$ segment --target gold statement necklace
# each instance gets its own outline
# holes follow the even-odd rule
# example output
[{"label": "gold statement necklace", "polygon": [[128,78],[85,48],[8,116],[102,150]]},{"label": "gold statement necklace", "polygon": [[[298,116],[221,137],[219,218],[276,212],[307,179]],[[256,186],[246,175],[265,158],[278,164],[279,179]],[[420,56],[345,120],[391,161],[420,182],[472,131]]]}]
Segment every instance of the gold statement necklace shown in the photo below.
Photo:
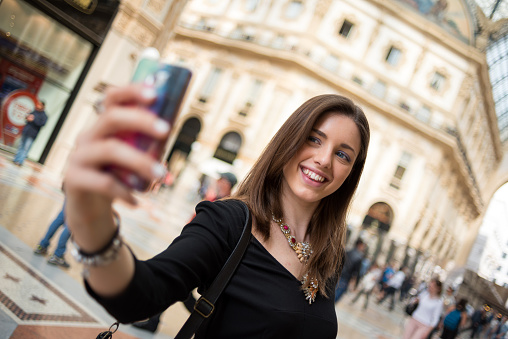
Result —
[{"label": "gold statement necklace", "polygon": [[[291,231],[289,225],[285,223],[282,218],[278,219],[272,214],[272,220],[279,225],[282,232],[288,241],[289,245],[296,253],[300,262],[306,265],[309,259],[312,254],[312,248],[310,244],[306,242],[297,242],[295,237],[291,235]],[[308,300],[309,304],[315,301],[316,296],[318,291],[318,281],[314,278],[310,278],[309,287],[304,288],[305,299]],[[302,285],[307,283],[308,276],[307,272],[303,277],[301,281]]]}]

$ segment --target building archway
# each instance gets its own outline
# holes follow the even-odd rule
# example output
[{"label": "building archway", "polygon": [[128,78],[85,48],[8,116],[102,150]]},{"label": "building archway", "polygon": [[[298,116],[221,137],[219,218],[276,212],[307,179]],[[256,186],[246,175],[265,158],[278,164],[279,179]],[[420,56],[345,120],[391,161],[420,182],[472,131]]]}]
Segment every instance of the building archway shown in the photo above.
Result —
[{"label": "building archway", "polygon": [[242,143],[242,139],[240,135],[236,132],[227,132],[222,138],[214,154],[214,157],[223,161],[230,164],[233,164],[233,161],[237,158],[238,152],[241,147]]},{"label": "building archway", "polygon": [[506,229],[506,218],[508,215],[508,182],[498,188],[491,198],[466,263],[466,267],[476,272],[481,276],[502,286],[508,289],[508,235]]},{"label": "building archway", "polygon": [[193,117],[186,120],[182,127],[170,152],[167,159],[168,168],[176,179],[185,165],[185,163],[190,154],[192,150],[192,145],[196,140],[199,133],[201,129],[201,123],[198,118]]}]

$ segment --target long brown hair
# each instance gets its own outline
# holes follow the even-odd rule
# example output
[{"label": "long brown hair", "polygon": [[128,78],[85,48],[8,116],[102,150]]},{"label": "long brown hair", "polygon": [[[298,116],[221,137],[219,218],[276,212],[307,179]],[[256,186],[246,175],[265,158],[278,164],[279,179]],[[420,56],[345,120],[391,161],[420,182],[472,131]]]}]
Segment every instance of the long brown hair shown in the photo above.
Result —
[{"label": "long brown hair", "polygon": [[314,97],[305,102],[288,118],[269,143],[251,170],[238,188],[234,198],[245,201],[250,208],[258,230],[267,240],[270,236],[270,224],[272,213],[276,216],[282,216],[281,199],[283,176],[283,168],[296,153],[307,139],[316,122],[323,114],[331,112],[346,116],[353,120],[358,128],[361,138],[361,147],[350,174],[339,189],[321,200],[311,219],[307,232],[314,252],[307,264],[309,276],[314,277],[318,280],[320,292],[326,296],[331,290],[330,279],[338,277],[343,265],[346,228],[346,218],[352,198],[356,190],[365,163],[370,137],[369,125],[364,112],[349,99],[339,95],[327,94]]}]

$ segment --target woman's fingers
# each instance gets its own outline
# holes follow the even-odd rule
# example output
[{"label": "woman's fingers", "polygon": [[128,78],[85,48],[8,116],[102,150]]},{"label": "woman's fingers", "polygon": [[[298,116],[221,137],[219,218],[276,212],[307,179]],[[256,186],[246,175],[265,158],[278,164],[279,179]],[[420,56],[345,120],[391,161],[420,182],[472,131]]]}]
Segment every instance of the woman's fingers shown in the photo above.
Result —
[{"label": "woman's fingers", "polygon": [[141,85],[132,84],[125,87],[120,87],[108,88],[104,99],[102,103],[106,110],[114,106],[119,105],[134,105],[149,106],[154,100],[156,96],[156,92],[153,88],[141,86]]},{"label": "woman's fingers", "polygon": [[100,170],[109,165],[114,165],[133,172],[148,180],[158,179],[165,174],[164,167],[148,154],[135,148],[120,140],[115,138],[109,138],[102,141],[91,143],[86,146],[76,150],[74,156],[74,160],[79,167],[90,168],[94,168]]},{"label": "woman's fingers", "polygon": [[[132,205],[137,205],[137,201],[131,192],[131,190],[117,180],[110,174],[96,171],[80,167],[73,168],[70,167],[65,179],[66,187],[69,187],[69,191],[93,192],[107,198],[111,201],[118,198]],[[91,205],[86,206],[91,210]]]},{"label": "woman's fingers", "polygon": [[85,135],[85,139],[94,140],[110,137],[118,133],[127,131],[138,132],[157,139],[163,139],[167,137],[170,129],[169,125],[166,121],[159,119],[156,115],[141,107],[127,107],[115,106],[99,118],[99,120],[93,129],[89,130]]},{"label": "woman's fingers", "polygon": [[[105,169],[109,166],[119,167],[147,180],[156,179],[165,174],[165,168],[145,151],[136,149],[134,145],[129,145],[130,138],[136,138],[138,133],[157,140],[164,140],[168,136],[170,128],[168,123],[160,119],[146,108],[155,100],[155,90],[137,85],[131,85],[126,87],[109,89],[101,105],[105,108],[94,126],[78,138],[76,148],[70,158],[68,172],[66,176],[66,184],[75,194],[89,197],[96,196],[103,196],[111,199],[118,198],[132,204],[136,203],[130,189],[119,181],[114,174]],[[124,140],[118,138],[119,134]]]}]

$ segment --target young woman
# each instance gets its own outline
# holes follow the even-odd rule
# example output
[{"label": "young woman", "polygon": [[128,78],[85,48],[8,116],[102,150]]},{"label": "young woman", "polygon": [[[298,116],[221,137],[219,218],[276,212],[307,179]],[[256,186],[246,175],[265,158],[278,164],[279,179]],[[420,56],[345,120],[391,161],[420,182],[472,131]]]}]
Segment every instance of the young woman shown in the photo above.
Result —
[{"label": "young woman", "polygon": [[454,339],[458,336],[459,329],[464,327],[467,321],[467,310],[466,312],[467,299],[462,298],[447,314],[443,319],[443,330],[440,338],[445,339]]},{"label": "young woman", "polygon": [[426,291],[421,292],[418,298],[418,305],[411,317],[406,324],[403,335],[403,339],[426,339],[430,332],[438,323],[442,312],[443,304],[441,299],[442,283],[437,279],[432,279],[430,282]]},{"label": "young woman", "polygon": [[[215,311],[202,325],[195,338],[265,338],[283,337],[306,338],[336,338],[337,324],[333,299],[333,293],[343,260],[347,212],[364,167],[370,135],[368,123],[363,111],[350,100],[338,95],[323,95],[310,99],[294,112],[275,135],[232,198],[213,202],[201,202],[196,208],[196,216],[166,250],[148,261],[139,261],[118,238],[118,224],[113,215],[111,204],[116,197],[135,204],[133,194],[108,172],[103,170],[108,164],[123,167],[149,179],[163,175],[158,163],[148,155],[130,147],[112,136],[121,131],[137,131],[161,140],[168,136],[169,127],[141,109],[124,103],[147,105],[153,100],[153,94],[131,87],[112,90],[105,99],[105,111],[93,129],[82,136],[70,161],[66,177],[68,222],[73,234],[73,239],[84,255],[95,259],[87,268],[86,286],[89,292],[119,321],[127,323],[146,318],[163,311],[174,302],[184,300],[195,286],[203,291],[210,285],[238,241],[246,218],[242,204],[246,204],[251,211],[253,236],[242,261],[216,305]],[[105,259],[103,253],[113,254]]]}]

